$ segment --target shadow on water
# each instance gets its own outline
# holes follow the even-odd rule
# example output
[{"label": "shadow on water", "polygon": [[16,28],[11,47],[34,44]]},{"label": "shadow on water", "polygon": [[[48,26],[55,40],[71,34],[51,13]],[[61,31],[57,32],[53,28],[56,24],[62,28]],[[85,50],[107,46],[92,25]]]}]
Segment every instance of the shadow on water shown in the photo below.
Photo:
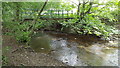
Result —
[{"label": "shadow on water", "polygon": [[71,66],[88,66],[86,65],[95,66],[117,66],[118,64],[118,51],[117,49],[113,49],[112,47],[112,49],[105,47],[106,46],[101,44],[106,42],[104,41],[103,41],[96,37],[92,36],[82,36],[70,35],[61,33],[51,32],[47,32],[43,33],[39,32],[34,36],[33,37],[31,41],[31,46],[36,52],[49,53],[49,55],[50,55],[56,59],[65,63]]},{"label": "shadow on water", "polygon": [[50,43],[51,39],[50,41],[51,38],[47,35],[41,32],[37,34],[32,37],[30,44],[31,46],[36,52],[47,53],[51,50],[50,47]]}]

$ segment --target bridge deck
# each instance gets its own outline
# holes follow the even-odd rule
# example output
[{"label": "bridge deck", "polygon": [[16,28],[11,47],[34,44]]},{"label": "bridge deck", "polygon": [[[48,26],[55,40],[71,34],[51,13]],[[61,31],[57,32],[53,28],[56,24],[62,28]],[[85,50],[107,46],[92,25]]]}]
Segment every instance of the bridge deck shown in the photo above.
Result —
[{"label": "bridge deck", "polygon": [[[68,11],[66,10],[62,10],[56,9],[58,10],[54,9],[56,10],[45,10],[42,12],[42,16],[39,18],[44,20],[48,19],[46,20],[62,20],[71,19],[75,19],[71,16],[73,15],[73,11],[72,10]],[[22,12],[22,14],[20,15],[24,16],[20,18],[23,19],[32,19],[32,15],[35,15],[37,12],[36,13],[34,9],[30,9],[28,10],[27,8],[26,12]],[[36,10],[38,10],[37,8]]]},{"label": "bridge deck", "polygon": [[39,19],[46,20],[64,20],[73,19],[75,18],[41,18]]}]

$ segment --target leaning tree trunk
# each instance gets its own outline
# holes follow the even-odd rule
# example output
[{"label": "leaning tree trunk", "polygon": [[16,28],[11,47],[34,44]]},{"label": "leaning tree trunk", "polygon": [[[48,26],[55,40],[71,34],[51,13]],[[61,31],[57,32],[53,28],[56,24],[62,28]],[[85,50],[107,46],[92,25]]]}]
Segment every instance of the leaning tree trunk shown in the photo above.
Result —
[{"label": "leaning tree trunk", "polygon": [[38,13],[37,17],[32,21],[32,24],[34,25],[30,26],[30,29],[32,33],[30,34],[33,34],[35,27],[36,22],[39,18],[40,17],[42,12],[47,4],[48,0],[46,0],[44,4]]}]

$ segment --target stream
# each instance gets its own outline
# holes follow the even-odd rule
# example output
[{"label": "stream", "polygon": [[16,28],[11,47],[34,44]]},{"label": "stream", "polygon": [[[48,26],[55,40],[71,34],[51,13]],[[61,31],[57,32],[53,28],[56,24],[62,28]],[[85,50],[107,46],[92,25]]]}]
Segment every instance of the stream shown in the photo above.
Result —
[{"label": "stream", "polygon": [[32,48],[33,48],[35,52],[38,52],[48,54],[52,57],[70,66],[118,66],[118,49],[116,48],[114,48],[106,46],[107,45],[117,45],[117,43],[113,43],[102,40],[95,36],[89,35],[85,36],[79,35],[68,34],[56,32],[52,32],[48,31],[44,32],[43,31],[41,32],[37,32],[32,38],[30,44]]}]

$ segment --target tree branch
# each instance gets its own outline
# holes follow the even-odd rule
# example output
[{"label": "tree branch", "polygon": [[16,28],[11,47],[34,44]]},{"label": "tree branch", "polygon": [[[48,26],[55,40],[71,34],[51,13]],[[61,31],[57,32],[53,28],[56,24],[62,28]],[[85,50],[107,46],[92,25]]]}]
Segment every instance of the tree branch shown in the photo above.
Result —
[{"label": "tree branch", "polygon": [[90,11],[92,7],[93,2],[90,2],[89,6],[91,7],[88,9],[89,10],[85,12],[85,14],[90,13]]},{"label": "tree branch", "polygon": [[79,17],[80,11],[80,7],[81,3],[79,1],[78,7],[77,14]]}]

